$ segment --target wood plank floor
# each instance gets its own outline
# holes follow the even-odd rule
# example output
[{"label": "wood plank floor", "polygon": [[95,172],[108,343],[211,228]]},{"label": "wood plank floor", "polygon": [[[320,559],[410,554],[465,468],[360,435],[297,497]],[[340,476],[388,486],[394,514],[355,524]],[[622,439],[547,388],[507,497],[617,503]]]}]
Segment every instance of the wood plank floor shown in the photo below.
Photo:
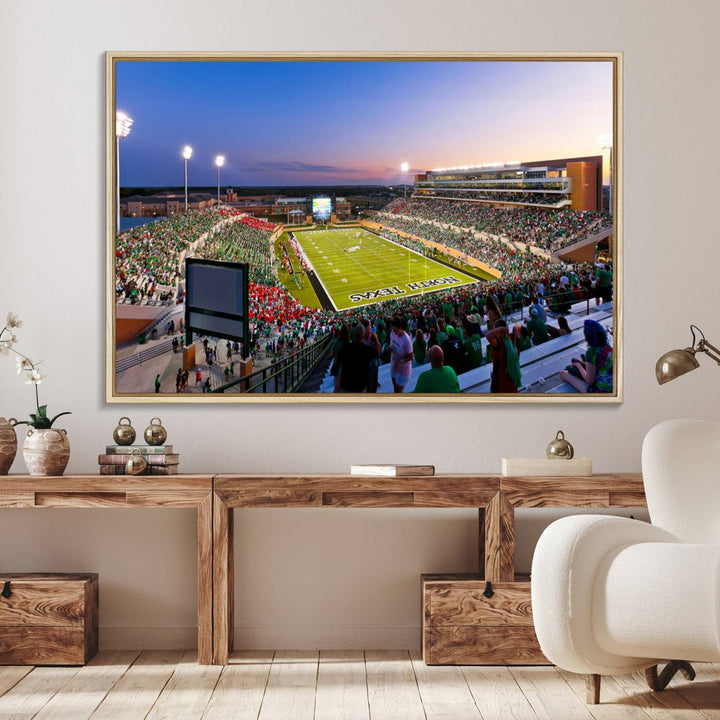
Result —
[{"label": "wood plank floor", "polygon": [[583,719],[594,720],[720,720],[720,664],[696,664],[697,679],[689,683],[679,675],[664,693],[650,693],[641,673],[603,679],[600,706],[585,705],[585,678],[550,667],[427,667],[417,651],[331,651],[235,652],[228,667],[198,666],[195,651],[102,652],[86,667],[0,667],[0,720],[86,720],[139,720],[144,718],[176,720],[565,720]]}]

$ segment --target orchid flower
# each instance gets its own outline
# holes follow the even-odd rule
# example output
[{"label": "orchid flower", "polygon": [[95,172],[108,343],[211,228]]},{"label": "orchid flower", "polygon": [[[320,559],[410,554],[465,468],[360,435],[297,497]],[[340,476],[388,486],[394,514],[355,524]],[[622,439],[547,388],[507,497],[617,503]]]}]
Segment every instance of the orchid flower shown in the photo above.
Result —
[{"label": "orchid flower", "polygon": [[63,412],[51,418],[47,417],[47,405],[40,405],[38,387],[47,376],[38,368],[39,362],[34,362],[27,356],[15,349],[14,345],[17,341],[17,337],[11,330],[22,327],[23,323],[19,316],[12,312],[8,312],[5,325],[0,332],[0,355],[6,355],[12,351],[16,356],[16,372],[25,376],[25,383],[34,386],[37,411],[30,414],[30,420],[17,423],[29,425],[37,429],[46,429],[51,428],[56,419],[62,415],[71,414],[68,412]]}]

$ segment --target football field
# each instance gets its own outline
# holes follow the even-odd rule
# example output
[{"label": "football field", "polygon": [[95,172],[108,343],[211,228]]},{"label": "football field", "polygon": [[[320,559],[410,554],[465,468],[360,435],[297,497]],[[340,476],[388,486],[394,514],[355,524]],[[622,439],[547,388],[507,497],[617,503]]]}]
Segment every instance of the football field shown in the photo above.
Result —
[{"label": "football field", "polygon": [[474,283],[477,279],[455,268],[451,268],[423,255],[384,239],[359,227],[354,228],[295,232],[295,237],[309,260],[326,293],[338,311],[391,299],[397,299]]}]

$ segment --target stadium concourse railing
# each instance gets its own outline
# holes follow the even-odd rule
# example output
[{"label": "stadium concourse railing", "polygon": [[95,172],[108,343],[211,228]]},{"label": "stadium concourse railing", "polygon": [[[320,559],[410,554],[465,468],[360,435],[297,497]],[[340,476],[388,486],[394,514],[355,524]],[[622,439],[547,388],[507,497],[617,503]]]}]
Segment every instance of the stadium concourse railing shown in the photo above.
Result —
[{"label": "stadium concourse railing", "polygon": [[243,393],[292,393],[297,391],[303,384],[314,370],[318,363],[325,355],[332,341],[333,333],[328,333],[324,337],[299,351],[279,360],[267,367],[215,388],[210,392],[217,393],[223,393],[229,391]]},{"label": "stadium concourse railing", "polygon": [[[586,288],[576,288],[558,293],[544,295],[543,298],[545,308],[551,315],[556,316],[565,315],[569,310],[571,305],[580,302],[586,302],[586,314],[590,315],[590,302],[593,296]],[[529,299],[523,298],[523,302],[513,300],[510,308],[502,297],[499,306],[503,314],[520,311],[520,320],[525,319],[525,314],[529,314],[529,310],[531,306]]]},{"label": "stadium concourse railing", "polygon": [[130,305],[147,306],[174,306],[175,304],[173,300],[159,300],[143,298],[143,299],[139,301],[135,298],[124,297],[117,299],[117,304],[122,305],[126,304]]},{"label": "stadium concourse railing", "polygon": [[172,340],[159,343],[142,351],[139,351],[131,355],[121,358],[116,361],[116,373],[122,372],[130,368],[148,361],[168,352],[172,351],[173,347]]}]

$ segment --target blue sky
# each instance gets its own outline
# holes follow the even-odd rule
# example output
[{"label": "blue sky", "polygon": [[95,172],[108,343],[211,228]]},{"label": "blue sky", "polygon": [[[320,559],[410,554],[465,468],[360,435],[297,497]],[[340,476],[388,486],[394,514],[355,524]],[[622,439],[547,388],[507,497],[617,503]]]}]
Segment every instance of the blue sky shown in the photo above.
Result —
[{"label": "blue sky", "polygon": [[135,120],[130,135],[120,141],[121,186],[183,185],[182,146],[191,145],[194,154],[188,163],[188,185],[215,185],[217,178],[214,157],[221,153],[226,159],[221,172],[221,185],[388,184],[402,182],[401,162],[408,162],[412,172],[447,166],[600,154],[596,136],[612,130],[612,65],[609,61],[505,62],[437,62],[203,61],[118,61],[116,65],[116,106]]}]

